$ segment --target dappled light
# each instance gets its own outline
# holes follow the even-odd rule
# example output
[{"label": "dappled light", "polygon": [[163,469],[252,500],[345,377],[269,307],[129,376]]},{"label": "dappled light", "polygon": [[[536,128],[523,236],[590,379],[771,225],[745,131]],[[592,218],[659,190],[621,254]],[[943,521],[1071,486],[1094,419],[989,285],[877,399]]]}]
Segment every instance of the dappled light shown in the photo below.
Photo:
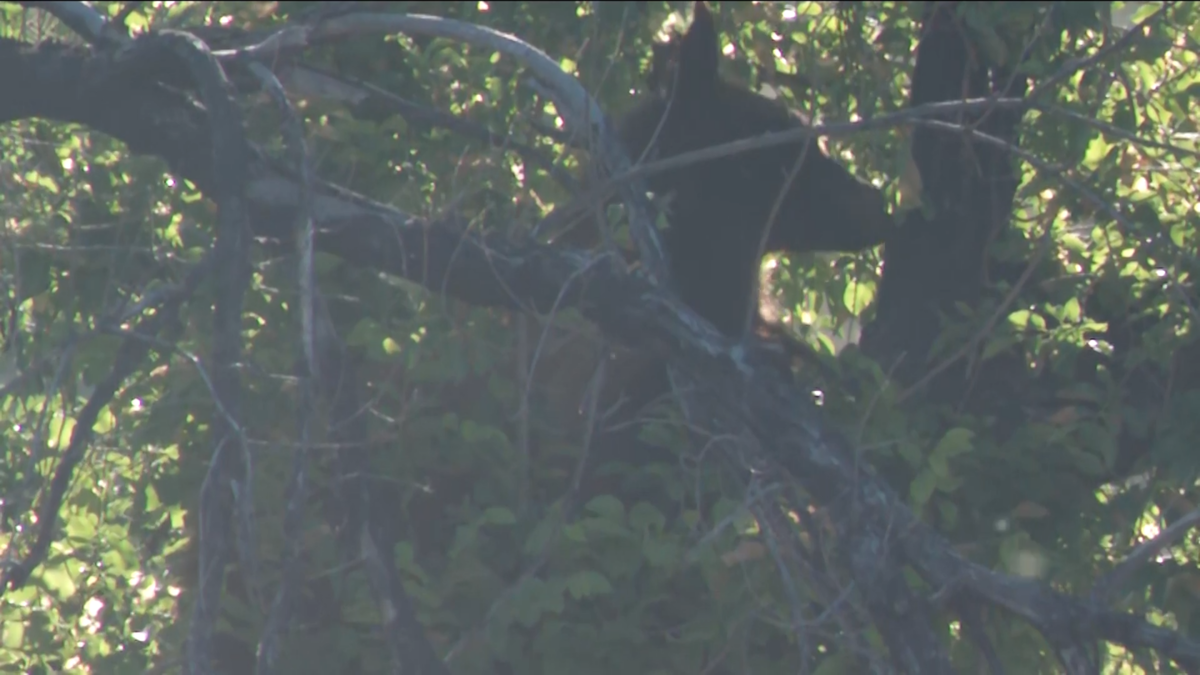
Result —
[{"label": "dappled light", "polygon": [[27,673],[371,673],[478,674],[1200,673],[1200,460],[1199,119],[1200,5],[1159,2],[456,3],[128,2],[0,3],[0,400],[6,419],[0,438],[0,670]]}]

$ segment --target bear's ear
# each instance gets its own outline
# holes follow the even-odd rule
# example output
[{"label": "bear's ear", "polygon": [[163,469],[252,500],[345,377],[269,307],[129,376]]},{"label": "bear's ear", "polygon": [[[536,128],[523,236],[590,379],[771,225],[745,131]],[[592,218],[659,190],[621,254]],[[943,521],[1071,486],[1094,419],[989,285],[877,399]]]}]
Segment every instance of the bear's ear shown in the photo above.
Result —
[{"label": "bear's ear", "polygon": [[679,46],[677,73],[679,90],[686,95],[711,90],[717,82],[719,57],[719,41],[713,17],[705,2],[695,2],[692,21]]}]

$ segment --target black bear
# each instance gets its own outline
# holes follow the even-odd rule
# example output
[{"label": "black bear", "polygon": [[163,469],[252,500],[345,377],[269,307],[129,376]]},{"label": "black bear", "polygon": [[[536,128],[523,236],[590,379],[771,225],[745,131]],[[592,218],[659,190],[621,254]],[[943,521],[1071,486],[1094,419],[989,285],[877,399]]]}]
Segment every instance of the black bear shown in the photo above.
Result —
[{"label": "black bear", "polygon": [[[777,198],[802,152],[806,155],[775,215],[765,251],[858,251],[881,242],[892,226],[883,196],[876,188],[861,181],[823,153],[815,142],[800,141],[697,163],[649,177],[649,187],[658,194],[674,193],[665,241],[671,260],[671,275],[682,300],[732,338],[742,335],[749,309],[758,303],[751,293],[761,265],[760,243]],[[656,47],[651,96],[617,121],[617,134],[635,163],[644,155],[663,158],[768,133],[802,127],[806,122],[776,102],[718,77],[720,45],[713,17],[704,2],[696,2],[691,24],[680,41]]]},{"label": "black bear", "polygon": [[[858,251],[881,242],[892,228],[883,195],[822,153],[817,144],[800,141],[689,165],[652,176],[647,180],[653,192],[673,195],[665,239],[675,290],[690,307],[731,338],[740,338],[758,298],[752,293],[761,263],[760,251]],[[720,45],[714,21],[705,3],[698,2],[689,28],[683,38],[655,46],[647,98],[617,120],[617,134],[635,163],[645,154],[662,158],[772,132],[800,128],[806,122],[772,100],[719,78]],[[607,477],[616,463],[627,466],[619,493],[656,504],[663,512],[673,512],[659,482],[664,472],[650,469],[651,464],[675,464],[675,455],[638,439],[638,425],[629,423],[629,416],[671,392],[664,363],[626,354],[634,365],[622,367],[601,396],[601,409],[609,409],[615,399],[624,398],[624,405],[603,425],[596,442],[598,465],[583,487],[585,496],[615,489]],[[804,159],[778,209],[764,248],[761,242],[777,198],[802,152]]]}]

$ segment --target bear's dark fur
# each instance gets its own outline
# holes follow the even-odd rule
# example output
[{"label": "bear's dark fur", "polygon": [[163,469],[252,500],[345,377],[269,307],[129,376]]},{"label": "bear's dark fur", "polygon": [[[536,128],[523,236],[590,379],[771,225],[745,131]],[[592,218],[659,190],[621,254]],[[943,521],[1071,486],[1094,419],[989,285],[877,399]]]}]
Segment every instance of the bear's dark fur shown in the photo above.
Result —
[{"label": "bear's dark fur", "polygon": [[[774,205],[802,151],[807,153],[776,215],[764,251],[857,251],[880,243],[892,227],[883,195],[822,153],[817,144],[800,141],[685,166],[648,177],[649,188],[659,194],[673,194],[665,239],[675,291],[694,310],[731,338],[741,337],[751,308],[757,308],[758,296],[752,292],[760,269],[760,244]],[[693,21],[683,38],[655,46],[646,99],[616,121],[617,133],[634,163],[646,155],[663,158],[759,135],[802,127],[806,122],[776,102],[719,78],[720,45],[712,16],[703,2],[696,4]],[[602,398],[604,410],[622,393],[626,403],[596,439],[598,462],[584,487],[585,498],[614,488],[602,466],[620,463],[634,467],[620,493],[654,503],[666,513],[672,510],[651,464],[673,464],[676,456],[638,439],[638,424],[629,424],[627,415],[644,410],[650,402],[671,393],[664,363],[626,354],[641,365],[613,378]]]},{"label": "bear's dark fur", "polygon": [[[673,193],[669,228],[665,236],[675,287],[685,302],[730,337],[741,336],[749,309],[758,303],[752,290],[760,268],[760,241],[780,191],[802,152],[807,153],[773,222],[765,251],[857,251],[880,243],[892,225],[881,193],[826,156],[815,143],[801,141],[693,164],[649,177],[649,187],[657,193]],[[652,144],[648,155],[659,159],[772,132],[802,127],[805,121],[774,101],[719,78],[720,43],[712,15],[703,2],[696,3],[692,24],[679,42],[656,46],[650,97],[617,121],[618,135],[635,163]]]}]

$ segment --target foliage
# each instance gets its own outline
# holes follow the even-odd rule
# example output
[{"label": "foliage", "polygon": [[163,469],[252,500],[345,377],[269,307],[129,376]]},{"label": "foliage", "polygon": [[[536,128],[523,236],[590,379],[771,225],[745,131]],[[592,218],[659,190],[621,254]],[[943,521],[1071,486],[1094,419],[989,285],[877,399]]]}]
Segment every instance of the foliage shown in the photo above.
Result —
[{"label": "foliage", "polygon": [[[1063,386],[1050,401],[1016,401],[1051,412],[1010,429],[1001,417],[915,399],[888,369],[844,345],[875,315],[881,251],[772,260],[773,294],[790,333],[814,349],[827,369],[804,367],[826,411],[919,513],[974,561],[1082,594],[1139,542],[1195,507],[1200,400],[1195,355],[1197,228],[1197,8],[1177,2],[1139,39],[1062,82],[1022,124],[1022,183],[1012,215],[1019,237],[997,244],[996,265],[1057,264],[1008,308],[991,301],[945,317],[935,352],[908,356],[930,368],[977,339],[980,363],[1017,350],[1029,370],[1062,376],[1093,351],[1116,354],[1125,374]],[[820,595],[777,565],[778,555],[747,503],[786,486],[745,485],[713,463],[632,467],[589,457],[594,475],[613,479],[577,509],[568,499],[585,442],[580,411],[596,337],[573,313],[535,318],[454,303],[443,294],[320,254],[316,269],[331,319],[368,380],[371,472],[387,488],[375,502],[399,541],[394,552],[405,588],[434,647],[454,672],[861,672],[861,662],[821,613]],[[88,128],[37,118],[7,124],[0,138],[3,411],[0,540],[18,552],[38,530],[36,513],[90,396],[108,373],[122,338],[99,327],[164,286],[179,283],[213,244],[212,202],[160,162]],[[209,469],[214,404],[205,364],[211,356],[213,288],[207,284],[184,306],[173,345],[156,345],[149,365],[122,383],[91,429],[92,439],[69,488],[50,554],[25,587],[3,596],[0,668],[15,672],[143,672],[178,665],[198,578],[196,497]],[[522,237],[571,191],[528,155],[397,116],[316,98],[296,101],[320,177],[416,215],[461,214],[479,231]],[[826,122],[867,120],[905,108],[923,3],[720,3],[717,15],[729,41],[724,72]],[[302,357],[294,255],[265,245],[256,249],[245,309],[242,418],[254,452],[257,575],[231,571],[217,645],[225,672],[249,672],[269,590],[279,582],[285,486],[300,423],[296,365]],[[312,47],[304,63],[456,116],[554,159],[560,169],[582,179],[588,157],[564,143],[561,120],[510,59],[450,40],[394,36]],[[377,10],[444,15],[515,34],[559,60],[611,113],[629,109],[660,28],[687,21],[677,3],[408,3],[380,3]],[[287,672],[380,672],[389,666],[374,596],[362,576],[348,573],[338,542],[334,447],[317,444],[303,534],[304,587],[280,668]],[[1113,43],[1123,28],[1162,9],[1155,3],[1024,3],[966,3],[958,13],[988,58],[1013,64],[1026,51],[1028,73],[1043,79]],[[1192,535],[1138,572],[1118,604],[1197,638],[1196,536]],[[845,165],[884,188],[898,213],[925,208],[909,152],[914,127],[891,125],[826,140]],[[276,29],[320,3],[141,3],[126,19],[130,28],[221,26],[253,31]],[[989,636],[1010,672],[1055,672],[1057,663],[1037,632],[1013,616],[988,616]],[[75,39],[46,13],[0,4],[4,35],[26,41]],[[251,139],[280,156],[279,114],[265,96],[241,96]],[[961,671],[979,670],[983,657],[953,622],[944,636]],[[642,435],[670,448],[683,445],[676,411],[668,410]],[[1150,656],[1110,649],[1111,672],[1163,671]],[[624,484],[650,480],[679,510],[625,498]],[[1104,329],[1136,316],[1122,345]],[[1128,436],[1142,442],[1140,457],[1120,454]],[[99,12],[115,17],[124,3],[98,2]],[[1026,50],[1031,25],[1041,37]]]}]

